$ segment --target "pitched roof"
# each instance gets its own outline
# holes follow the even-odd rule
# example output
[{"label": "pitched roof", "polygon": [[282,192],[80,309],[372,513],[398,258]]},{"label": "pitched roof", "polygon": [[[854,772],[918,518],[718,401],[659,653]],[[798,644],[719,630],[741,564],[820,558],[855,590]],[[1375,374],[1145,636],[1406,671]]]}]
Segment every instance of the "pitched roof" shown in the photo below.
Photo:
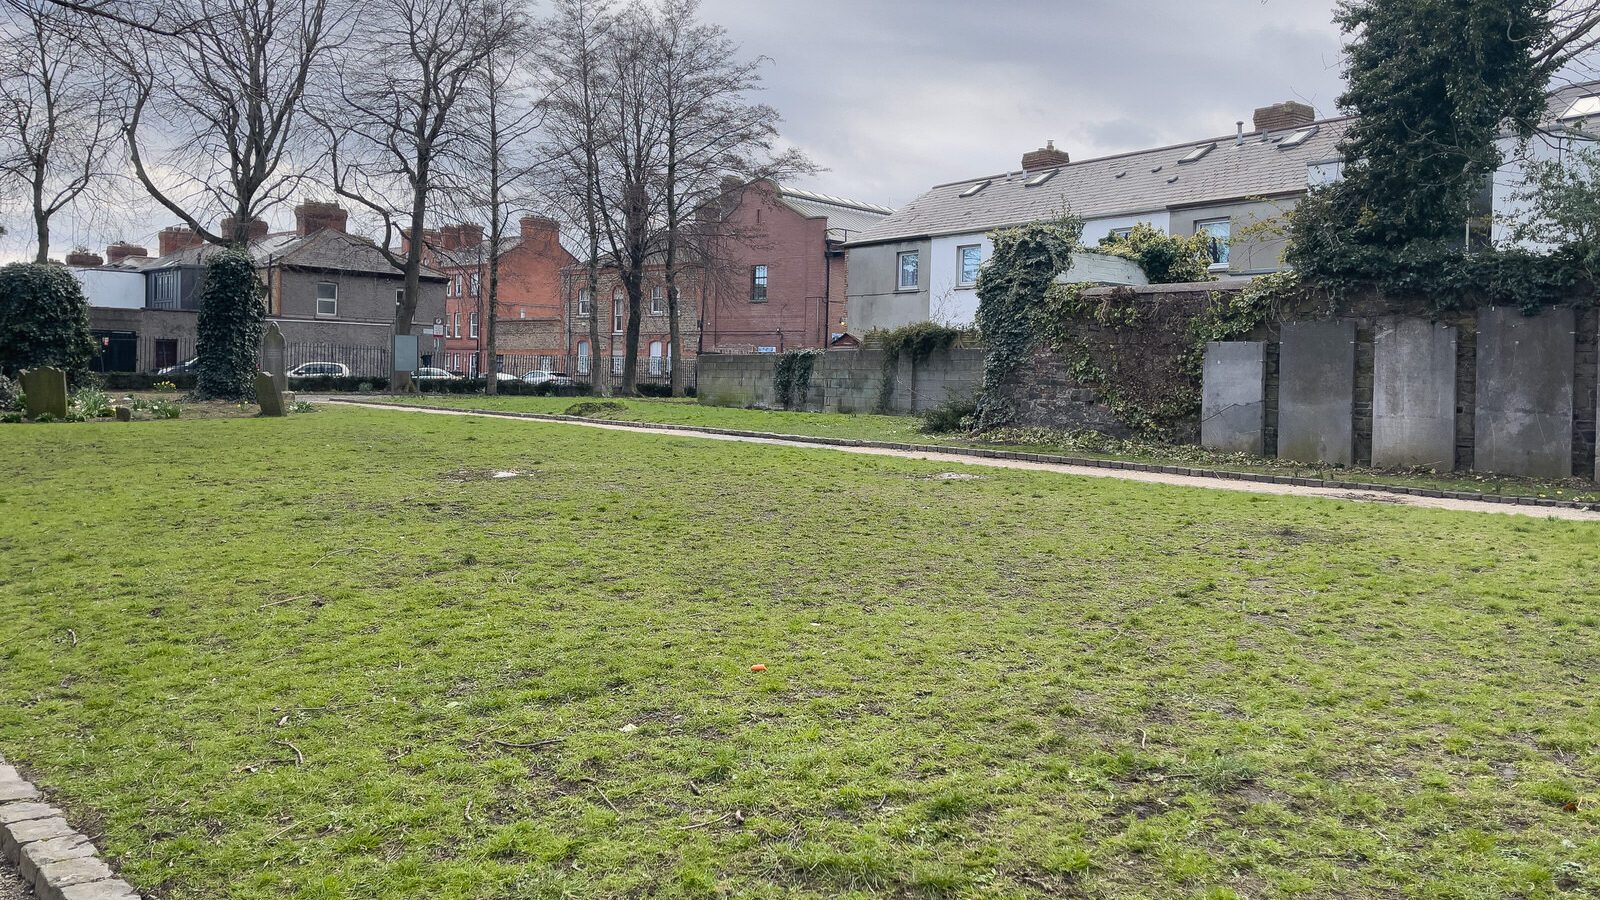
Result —
[{"label": "pitched roof", "polygon": [[793,210],[809,218],[827,218],[830,239],[847,240],[862,233],[893,214],[894,210],[886,207],[793,188],[781,187],[778,192],[779,200]]},{"label": "pitched roof", "polygon": [[[970,233],[1050,218],[1068,210],[1087,219],[1255,197],[1279,196],[1307,189],[1307,165],[1339,159],[1336,147],[1352,119],[1343,117],[1319,120],[1306,126],[1245,134],[1241,144],[1235,134],[1160,148],[1072,162],[1059,168],[997,174],[955,182],[933,188],[851,241],[852,245],[952,234]],[[1303,130],[1311,130],[1309,136],[1291,142]]]},{"label": "pitched roof", "polygon": [[[373,242],[366,238],[325,228],[305,237],[293,232],[273,233],[249,244],[247,249],[258,265],[278,264],[288,266],[398,277],[402,274],[395,270]],[[143,267],[146,271],[169,267],[202,265],[206,258],[218,250],[219,246],[207,244],[182,250],[153,260]],[[445,275],[425,266],[421,272],[424,278],[444,280]]]}]

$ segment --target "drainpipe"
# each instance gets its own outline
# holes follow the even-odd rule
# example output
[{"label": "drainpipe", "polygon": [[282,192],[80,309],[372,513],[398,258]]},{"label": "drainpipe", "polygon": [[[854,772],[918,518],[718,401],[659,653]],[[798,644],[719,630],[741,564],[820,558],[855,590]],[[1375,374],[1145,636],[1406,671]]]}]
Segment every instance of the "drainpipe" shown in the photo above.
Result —
[{"label": "drainpipe", "polygon": [[830,327],[831,309],[831,257],[826,236],[824,235],[823,249],[824,259],[824,289],[823,308],[819,338],[819,348],[826,350],[828,344],[827,339]]}]

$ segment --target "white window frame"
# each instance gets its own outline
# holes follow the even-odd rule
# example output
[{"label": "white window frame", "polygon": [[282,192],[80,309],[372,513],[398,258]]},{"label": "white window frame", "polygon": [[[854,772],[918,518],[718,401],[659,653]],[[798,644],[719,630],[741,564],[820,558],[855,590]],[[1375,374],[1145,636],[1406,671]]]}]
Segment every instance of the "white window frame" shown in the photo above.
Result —
[{"label": "white window frame", "polygon": [[404,303],[405,288],[399,288],[395,290],[395,302],[397,307]]},{"label": "white window frame", "polygon": [[586,288],[579,290],[578,294],[577,313],[578,317],[588,317],[591,313],[592,304],[589,290]]},{"label": "white window frame", "polygon": [[475,297],[479,295],[481,286],[480,273],[474,271],[470,276],[470,295]]},{"label": "white window frame", "polygon": [[650,342],[649,349],[649,375],[663,375],[663,365],[665,346],[663,341],[658,340]]},{"label": "white window frame", "polygon": [[1126,239],[1130,237],[1133,229],[1132,227],[1124,227],[1122,228],[1113,228],[1108,231],[1108,237],[1114,239]]},{"label": "white window frame", "polygon": [[619,354],[612,356],[612,374],[617,375],[623,374],[624,368],[624,357]]},{"label": "white window frame", "polygon": [[624,293],[620,287],[613,290],[613,307],[612,311],[613,323],[613,334],[624,334],[625,322],[625,306]]},{"label": "white window frame", "polygon": [[750,303],[767,303],[770,297],[770,264],[757,264],[752,266],[752,274]]},{"label": "white window frame", "polygon": [[461,314],[458,310],[453,313],[453,332],[452,336],[455,338],[461,338]]},{"label": "white window frame", "polygon": [[477,311],[472,311],[469,315],[469,337],[475,339],[479,336],[479,317]]},{"label": "white window frame", "polygon": [[[334,282],[318,281],[315,287],[315,314],[319,317],[338,317],[338,284]],[[331,288],[332,297],[323,297],[323,287]],[[324,302],[331,302],[332,306],[331,310],[324,311]]]},{"label": "white window frame", "polygon": [[592,356],[588,341],[584,340],[577,341],[576,356],[578,374],[583,375],[590,375]]},{"label": "white window frame", "polygon": [[651,315],[662,315],[667,313],[664,292],[664,286],[660,285],[656,285],[651,287],[650,308]]},{"label": "white window frame", "polygon": [[982,247],[980,244],[962,245],[957,247],[957,288],[971,288],[977,285],[977,274],[976,270],[970,281],[965,278],[965,256],[968,251],[976,251],[978,259],[978,270],[981,270],[982,262]]},{"label": "white window frame", "polygon": [[1220,225],[1227,225],[1228,231],[1227,239],[1222,245],[1223,259],[1212,263],[1207,268],[1211,271],[1224,271],[1230,269],[1232,232],[1231,227],[1231,217],[1220,217],[1208,219],[1196,220],[1194,224],[1195,234],[1210,233],[1205,226]]},{"label": "white window frame", "polygon": [[[909,250],[896,253],[896,291],[915,291],[920,290],[921,278],[920,250]],[[908,285],[905,279],[905,260],[908,256],[915,258],[915,280]]]}]

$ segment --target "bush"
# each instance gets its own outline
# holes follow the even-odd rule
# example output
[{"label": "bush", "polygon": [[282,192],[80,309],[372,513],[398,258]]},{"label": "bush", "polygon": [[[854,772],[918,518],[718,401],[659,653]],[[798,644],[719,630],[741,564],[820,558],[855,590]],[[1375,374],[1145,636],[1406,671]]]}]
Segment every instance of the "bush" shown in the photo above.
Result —
[{"label": "bush", "polygon": [[0,372],[13,375],[23,369],[52,366],[65,370],[74,381],[80,379],[98,351],[90,331],[87,300],[78,281],[66,268],[56,264],[13,263],[0,268]]},{"label": "bush", "polygon": [[622,403],[610,400],[603,401],[586,401],[574,404],[564,410],[563,415],[588,418],[593,417],[603,417],[607,415],[625,410],[626,406]]},{"label": "bush", "polygon": [[19,412],[8,412],[0,415],[0,423],[9,424],[16,424],[24,421],[23,415]]},{"label": "bush", "polygon": [[369,392],[373,390],[387,390],[390,380],[386,378],[343,376],[309,376],[310,377],[287,378],[288,390],[307,393],[332,393]]},{"label": "bush", "polygon": [[920,432],[928,434],[943,434],[972,431],[978,407],[974,399],[951,399],[945,403],[924,411],[920,415],[922,421],[918,428]]},{"label": "bush", "polygon": [[255,261],[246,251],[222,248],[207,259],[197,323],[197,379],[195,393],[203,399],[245,400],[254,397],[254,382],[265,313],[262,301],[264,289],[255,271]]},{"label": "bush", "polygon": [[90,387],[85,387],[76,391],[71,398],[71,405],[78,413],[87,418],[102,418],[114,415],[110,398],[102,389]]},{"label": "bush", "polygon": [[178,419],[181,415],[181,408],[177,403],[163,399],[154,401],[149,404],[149,410],[157,419]]},{"label": "bush", "polygon": [[22,392],[18,382],[4,375],[0,375],[0,410],[13,410],[22,408]]}]

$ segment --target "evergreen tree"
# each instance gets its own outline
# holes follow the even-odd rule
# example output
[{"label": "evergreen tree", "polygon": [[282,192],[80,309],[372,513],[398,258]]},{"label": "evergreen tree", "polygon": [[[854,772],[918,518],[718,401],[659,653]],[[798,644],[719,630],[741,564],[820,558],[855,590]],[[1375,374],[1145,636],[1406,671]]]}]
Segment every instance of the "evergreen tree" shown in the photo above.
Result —
[{"label": "evergreen tree", "polygon": [[208,399],[247,399],[254,396],[254,380],[265,315],[264,289],[256,274],[254,261],[248,253],[237,249],[219,249],[208,258],[202,288],[201,304],[197,319],[197,396]]},{"label": "evergreen tree", "polygon": [[75,378],[85,372],[97,349],[90,332],[88,305],[80,284],[66,268],[54,263],[14,263],[0,268],[0,373],[13,375],[23,369],[47,366],[61,368]]}]

